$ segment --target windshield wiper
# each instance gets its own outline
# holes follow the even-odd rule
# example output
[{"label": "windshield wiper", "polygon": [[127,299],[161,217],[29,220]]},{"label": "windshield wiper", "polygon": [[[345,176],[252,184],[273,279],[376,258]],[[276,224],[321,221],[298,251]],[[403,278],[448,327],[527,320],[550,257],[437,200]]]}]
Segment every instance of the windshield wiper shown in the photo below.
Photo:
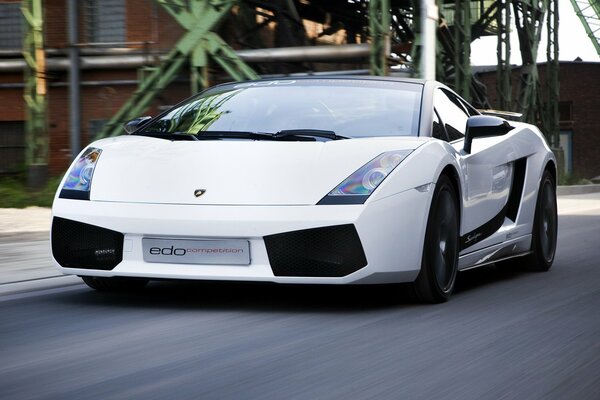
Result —
[{"label": "windshield wiper", "polygon": [[262,132],[240,131],[202,131],[195,134],[184,132],[154,132],[143,131],[134,133],[133,135],[145,136],[170,140],[175,141],[192,140],[190,141],[205,140],[238,139],[260,140],[279,141],[315,141],[316,138],[323,138],[333,140],[348,139],[348,137],[337,135],[334,131],[313,129],[291,129],[287,130],[282,130],[274,134]]},{"label": "windshield wiper", "polygon": [[203,131],[194,135],[198,140],[209,139],[240,139],[263,140],[274,140],[273,135],[268,133],[245,131]]},{"label": "windshield wiper", "polygon": [[333,140],[348,139],[347,137],[337,135],[335,132],[329,130],[307,129],[291,129],[289,130],[282,130],[274,134],[262,132],[238,131],[206,131],[196,134],[197,139],[208,139],[221,138],[225,139],[229,138],[238,139],[267,140],[289,140],[312,141],[316,138],[324,138]]},{"label": "windshield wiper", "polygon": [[324,138],[332,140],[350,139],[347,137],[338,135],[333,131],[329,130],[309,129],[290,129],[288,130],[282,130],[274,134],[273,137],[278,139],[283,138],[305,138],[309,137],[316,138]]},{"label": "windshield wiper", "polygon": [[133,135],[146,136],[176,141],[183,140],[189,140],[193,141],[204,140],[227,139],[240,139],[263,140],[275,140],[272,134],[256,132],[234,131],[205,131],[195,134],[184,132],[149,132],[143,131],[134,133]]},{"label": "windshield wiper", "polygon": [[137,132],[130,135],[135,136],[143,136],[164,139],[174,141],[196,141],[199,139],[195,135],[184,133],[186,132],[175,132],[171,133],[159,132],[151,132],[143,131],[141,132]]}]

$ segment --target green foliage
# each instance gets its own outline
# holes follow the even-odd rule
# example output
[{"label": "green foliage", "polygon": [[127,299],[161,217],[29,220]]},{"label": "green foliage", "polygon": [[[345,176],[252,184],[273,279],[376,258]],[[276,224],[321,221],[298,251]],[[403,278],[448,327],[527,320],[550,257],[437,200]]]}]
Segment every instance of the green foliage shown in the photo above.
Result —
[{"label": "green foliage", "polygon": [[33,191],[28,189],[26,183],[26,179],[20,176],[13,177],[0,177],[0,208],[23,208],[31,206],[49,207],[52,205],[53,199],[61,179],[61,177],[56,177],[50,178],[45,186],[41,190]]},{"label": "green foliage", "polygon": [[592,184],[593,182],[588,179],[582,178],[574,174],[564,174],[564,173],[559,176],[559,180],[558,184],[561,185],[583,185]]}]

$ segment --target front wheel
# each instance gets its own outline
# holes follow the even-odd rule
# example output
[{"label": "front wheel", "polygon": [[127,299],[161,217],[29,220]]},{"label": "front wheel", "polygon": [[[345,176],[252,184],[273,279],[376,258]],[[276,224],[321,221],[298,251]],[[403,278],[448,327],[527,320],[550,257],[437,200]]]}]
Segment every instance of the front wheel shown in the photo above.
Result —
[{"label": "front wheel", "polygon": [[415,291],[418,298],[422,301],[433,303],[438,303],[447,301],[454,289],[457,273],[459,246],[459,215],[456,190],[447,176],[442,175],[437,182],[429,214],[426,231],[423,252],[421,270],[414,284]]},{"label": "front wheel", "polygon": [[98,291],[111,292],[118,292],[135,291],[143,289],[147,285],[148,281],[147,279],[116,277],[103,277],[81,276],[82,279],[89,287]]}]

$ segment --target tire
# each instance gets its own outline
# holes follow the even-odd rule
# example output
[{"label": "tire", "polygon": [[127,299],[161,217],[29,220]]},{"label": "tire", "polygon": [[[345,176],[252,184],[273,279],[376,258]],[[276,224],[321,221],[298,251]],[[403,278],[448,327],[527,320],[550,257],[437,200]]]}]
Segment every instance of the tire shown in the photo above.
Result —
[{"label": "tire", "polygon": [[105,278],[107,277],[103,277],[81,276],[82,279],[89,287],[98,291],[107,292],[115,292],[138,291],[142,289],[148,284],[148,280],[146,279],[115,277]]},{"label": "tire", "polygon": [[413,285],[418,299],[424,302],[433,303],[439,303],[447,301],[454,290],[457,272],[459,247],[459,210],[457,202],[457,193],[449,178],[445,175],[441,175],[436,185],[428,218],[423,251],[421,270]]},{"label": "tire", "polygon": [[531,271],[540,272],[548,271],[551,267],[554,261],[557,243],[558,222],[557,211],[556,189],[554,179],[547,169],[542,176],[538,193],[532,231],[532,240],[531,253],[523,259],[525,268]]}]

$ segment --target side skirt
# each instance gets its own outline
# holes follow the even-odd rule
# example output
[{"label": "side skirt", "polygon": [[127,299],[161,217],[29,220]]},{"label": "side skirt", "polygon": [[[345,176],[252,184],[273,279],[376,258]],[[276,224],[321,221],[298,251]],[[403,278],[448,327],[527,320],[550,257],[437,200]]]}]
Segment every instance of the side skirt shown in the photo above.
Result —
[{"label": "side skirt", "polygon": [[489,264],[506,259],[525,255],[530,252],[532,238],[530,234],[520,237],[514,238],[505,242],[488,247],[459,257],[459,263],[458,270],[465,270],[475,268]]}]

